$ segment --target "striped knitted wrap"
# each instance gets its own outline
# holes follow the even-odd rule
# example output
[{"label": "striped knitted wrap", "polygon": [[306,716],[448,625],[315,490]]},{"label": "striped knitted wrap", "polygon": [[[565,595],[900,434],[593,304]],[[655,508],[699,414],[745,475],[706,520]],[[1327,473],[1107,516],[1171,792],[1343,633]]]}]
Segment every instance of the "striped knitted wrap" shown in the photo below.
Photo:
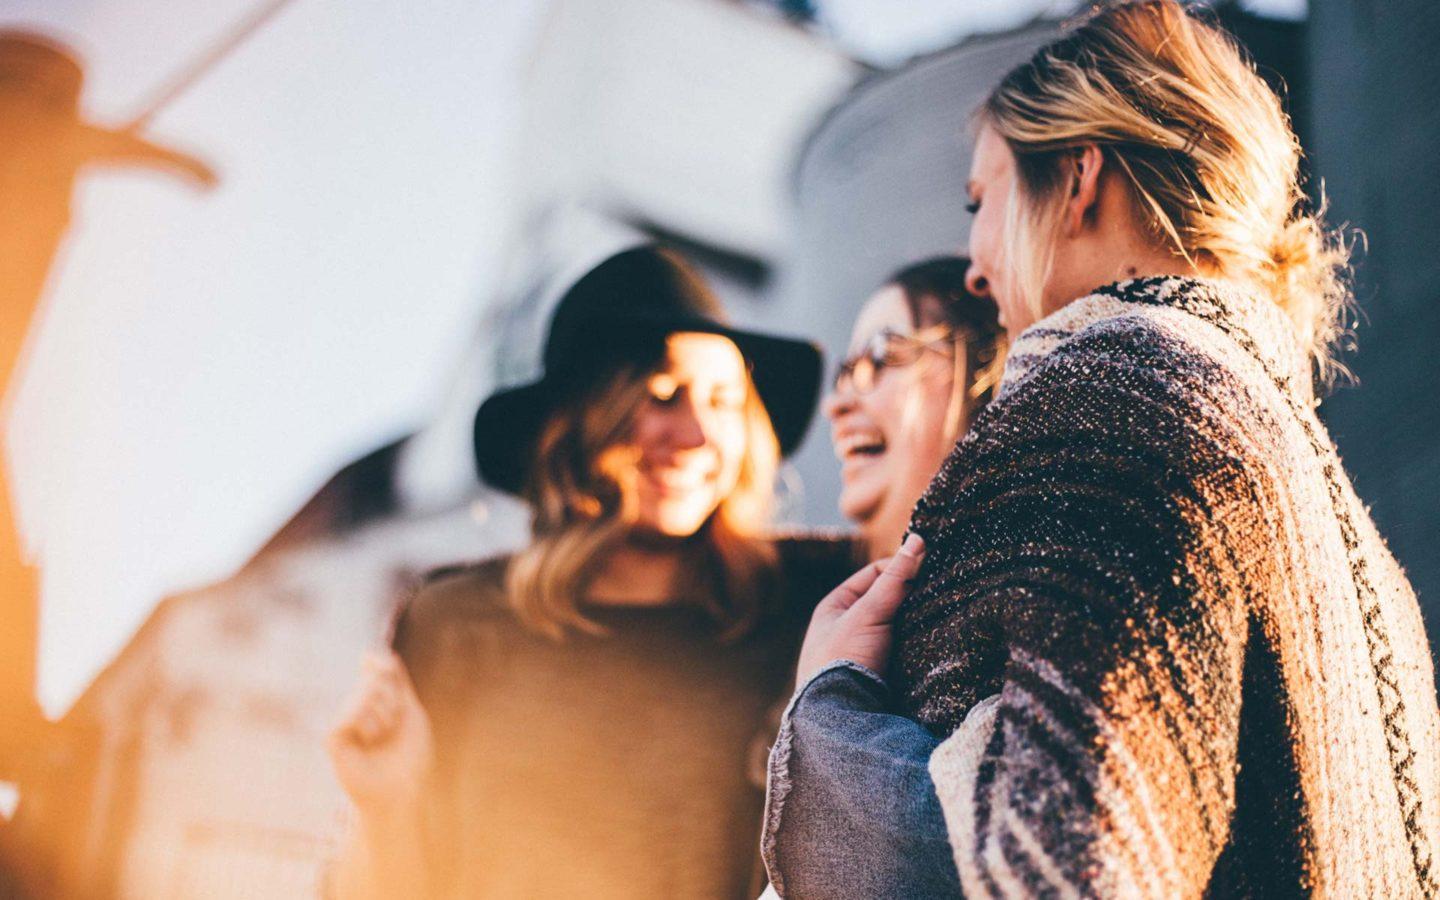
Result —
[{"label": "striped knitted wrap", "polygon": [[925,566],[897,621],[894,681],[908,711],[943,739],[930,764],[967,896],[1017,895],[1173,897],[1220,896],[1438,897],[1440,887],[1440,714],[1425,633],[1414,593],[1358,500],[1314,408],[1309,365],[1279,307],[1217,281],[1155,277],[1119,283],[1074,302],[1025,331],[1014,344],[999,395],[949,457],[914,514],[913,527],[928,540]]}]

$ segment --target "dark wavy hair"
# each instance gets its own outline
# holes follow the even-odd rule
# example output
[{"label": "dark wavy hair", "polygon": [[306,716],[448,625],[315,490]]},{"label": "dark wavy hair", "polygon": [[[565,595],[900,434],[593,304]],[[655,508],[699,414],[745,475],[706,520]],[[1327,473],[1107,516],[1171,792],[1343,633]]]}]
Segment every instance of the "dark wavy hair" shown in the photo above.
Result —
[{"label": "dark wavy hair", "polygon": [[966,287],[965,276],[970,264],[969,258],[961,256],[938,256],[909,265],[896,272],[884,283],[900,287],[910,313],[913,327],[918,329],[944,323],[955,329],[957,341],[964,342],[966,349],[966,367],[964,389],[968,401],[976,408],[989,402],[999,381],[1007,346],[1006,336],[998,321],[998,309],[992,300],[972,294]]}]

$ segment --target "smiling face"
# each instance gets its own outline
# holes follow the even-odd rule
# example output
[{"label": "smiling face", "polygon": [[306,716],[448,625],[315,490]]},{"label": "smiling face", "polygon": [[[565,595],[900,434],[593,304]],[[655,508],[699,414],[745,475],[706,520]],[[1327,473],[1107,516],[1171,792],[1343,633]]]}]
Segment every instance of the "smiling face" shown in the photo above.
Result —
[{"label": "smiling face", "polygon": [[[831,423],[834,450],[842,465],[839,510],[859,527],[873,558],[895,552],[914,506],[955,441],[965,415],[952,415],[956,372],[965,372],[965,360],[951,355],[964,353],[964,342],[949,341],[921,352],[912,364],[880,368],[869,391],[856,391],[850,380],[843,380],[825,400],[824,410]],[[886,331],[905,336],[916,334],[916,325],[901,287],[890,284],[868,299],[855,323],[849,354],[860,352],[876,336]]]},{"label": "smiling face", "polygon": [[639,532],[685,538],[696,533],[737,486],[747,447],[746,409],[751,389],[743,357],[733,341],[715,334],[678,333],[667,337],[665,361],[647,380],[648,393],[634,417],[630,447],[638,461],[635,484],[635,527]]}]

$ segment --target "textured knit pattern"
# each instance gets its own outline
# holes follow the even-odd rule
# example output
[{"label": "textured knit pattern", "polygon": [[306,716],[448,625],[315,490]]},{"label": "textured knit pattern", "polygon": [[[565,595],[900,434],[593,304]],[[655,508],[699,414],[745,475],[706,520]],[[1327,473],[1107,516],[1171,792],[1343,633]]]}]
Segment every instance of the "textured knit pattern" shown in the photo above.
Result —
[{"label": "textured knit pattern", "polygon": [[1430,657],[1415,595],[1354,493],[1314,408],[1308,364],[1279,308],[1217,282],[1160,277],[1119,283],[1073,303],[1024,332],[1014,346],[999,396],[944,465],[913,519],[930,547],[924,569],[897,622],[896,678],[911,713],[945,740],[930,762],[967,895],[1440,897],[1440,722]]}]

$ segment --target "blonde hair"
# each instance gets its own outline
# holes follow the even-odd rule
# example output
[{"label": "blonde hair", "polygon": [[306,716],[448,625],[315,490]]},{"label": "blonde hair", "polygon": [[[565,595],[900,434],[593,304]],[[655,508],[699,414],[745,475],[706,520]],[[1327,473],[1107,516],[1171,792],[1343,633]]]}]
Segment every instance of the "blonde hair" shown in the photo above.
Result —
[{"label": "blonde hair", "polygon": [[[648,372],[630,365],[619,370],[597,389],[559,408],[541,430],[525,495],[532,506],[532,542],[511,559],[506,572],[506,598],[522,624],[558,641],[571,628],[590,634],[604,634],[604,629],[584,614],[579,604],[605,556],[625,540],[635,518],[635,459],[627,440],[636,414],[649,397]],[[694,558],[684,568],[692,582],[681,587],[687,596],[694,596],[720,626],[722,640],[742,636],[756,623],[777,586],[775,549],[762,537],[770,518],[780,450],[768,415],[749,376],[744,414],[746,442],[737,483],[684,551]]]},{"label": "blonde hair", "polygon": [[1009,268],[1019,290],[1038,318],[1041,291],[1052,264],[1049,248],[1070,179],[1061,158],[1076,147],[1095,143],[1127,181],[1138,209],[1159,239],[1204,273],[1251,284],[1271,297],[1287,314],[1324,381],[1342,370],[1331,349],[1344,333],[1343,316],[1349,297],[1347,245],[1321,223],[1322,207],[1311,211],[1299,179],[1301,148],[1278,99],[1228,33],[1196,18],[1175,0],[1140,0],[1103,6],[1068,35],[1043,48],[1004,79],[979,110],[979,119],[1005,140],[1017,162],[1017,179],[1005,214]]}]

